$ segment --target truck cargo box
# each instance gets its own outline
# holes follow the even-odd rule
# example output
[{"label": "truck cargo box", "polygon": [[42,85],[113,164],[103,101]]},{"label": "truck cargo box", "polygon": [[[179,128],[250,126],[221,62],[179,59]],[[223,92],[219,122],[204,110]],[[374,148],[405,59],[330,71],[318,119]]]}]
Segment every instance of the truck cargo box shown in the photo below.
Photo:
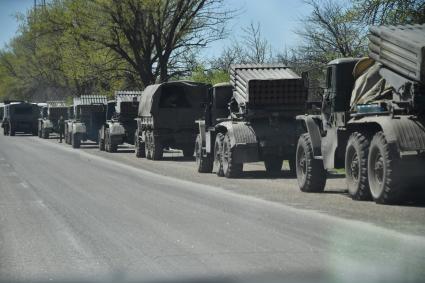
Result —
[{"label": "truck cargo box", "polygon": [[369,56],[378,62],[379,62],[398,73],[416,81],[425,82],[425,25],[406,25],[404,26],[381,26],[371,27],[370,30],[371,34],[369,36],[370,41],[369,46]]}]

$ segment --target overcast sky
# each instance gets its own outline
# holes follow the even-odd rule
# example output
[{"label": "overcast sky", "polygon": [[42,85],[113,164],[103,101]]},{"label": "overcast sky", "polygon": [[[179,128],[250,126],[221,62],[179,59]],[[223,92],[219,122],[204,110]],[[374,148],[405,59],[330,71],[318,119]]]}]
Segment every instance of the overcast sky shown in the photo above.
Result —
[{"label": "overcast sky", "polygon": [[[261,24],[263,34],[272,45],[274,50],[282,50],[285,46],[290,47],[296,45],[298,39],[294,32],[304,17],[308,14],[309,10],[308,6],[303,3],[303,0],[225,0],[230,9],[238,9],[242,7],[241,14],[236,18],[229,22],[229,28],[231,31],[231,35],[229,39],[214,43],[207,49],[203,53],[207,58],[219,54],[223,46],[228,45],[230,41],[237,40],[241,32],[241,27],[246,27],[252,22]],[[16,33],[18,26],[14,15],[17,13],[25,13],[26,10],[33,7],[34,0],[0,0],[0,47],[3,47]]]}]

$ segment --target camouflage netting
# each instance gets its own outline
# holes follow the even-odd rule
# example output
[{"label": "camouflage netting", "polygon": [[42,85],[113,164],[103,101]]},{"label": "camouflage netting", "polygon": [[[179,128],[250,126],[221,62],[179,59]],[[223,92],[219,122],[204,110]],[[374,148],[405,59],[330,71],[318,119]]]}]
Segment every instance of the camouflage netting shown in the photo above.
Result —
[{"label": "camouflage netting", "polygon": [[364,58],[357,63],[354,69],[353,74],[356,80],[352,93],[350,104],[352,110],[354,110],[355,106],[359,104],[367,104],[372,102],[383,101],[392,98],[392,87],[386,83],[385,79],[383,79],[379,73],[382,65],[369,58]]}]

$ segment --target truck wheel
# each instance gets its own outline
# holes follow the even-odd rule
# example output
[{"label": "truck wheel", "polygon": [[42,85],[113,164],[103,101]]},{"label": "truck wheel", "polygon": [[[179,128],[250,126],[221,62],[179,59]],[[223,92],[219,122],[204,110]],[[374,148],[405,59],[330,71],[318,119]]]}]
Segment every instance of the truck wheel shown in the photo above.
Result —
[{"label": "truck wheel", "polygon": [[401,175],[400,172],[404,169],[400,165],[400,158],[396,150],[390,147],[383,132],[378,132],[373,138],[370,145],[368,160],[368,170],[370,191],[372,196],[376,203],[387,204],[394,204],[400,201],[403,195],[403,188]]},{"label": "truck wheel", "polygon": [[103,138],[101,134],[102,132],[103,131],[99,130],[98,135],[98,139],[99,141],[98,146],[100,151],[105,151],[105,140]]},{"label": "truck wheel", "polygon": [[346,181],[348,189],[349,194],[353,200],[370,200],[370,193],[367,170],[367,162],[369,146],[369,140],[365,136],[358,132],[353,132],[348,140],[345,155],[345,167]]},{"label": "truck wheel", "polygon": [[222,150],[223,148],[224,136],[222,133],[218,133],[216,136],[214,147],[214,154],[213,171],[216,172],[217,176],[222,177],[224,176],[222,161],[222,157],[221,157],[223,153]]},{"label": "truck wheel", "polygon": [[43,139],[49,139],[49,133],[45,131],[47,130],[43,129],[42,131]]},{"label": "truck wheel", "polygon": [[15,134],[15,130],[12,126],[11,124],[9,127],[9,135],[11,136],[15,136],[16,132]]},{"label": "truck wheel", "polygon": [[138,132],[135,133],[134,141],[135,147],[135,151],[136,157],[140,158],[142,157],[146,157],[145,146],[145,144],[141,142],[140,141]]},{"label": "truck wheel", "polygon": [[152,160],[161,160],[163,156],[163,148],[159,138],[154,136],[153,131],[151,134],[151,154]]},{"label": "truck wheel", "polygon": [[235,160],[233,149],[231,147],[230,137],[228,133],[224,137],[223,148],[222,153],[222,164],[223,168],[224,176],[228,178],[234,178],[240,176],[243,170],[243,163],[237,163],[233,160]]},{"label": "truck wheel", "polygon": [[72,134],[72,141],[71,141],[73,149],[74,148],[79,148],[81,144],[81,141],[78,134]]},{"label": "truck wheel", "polygon": [[314,159],[313,150],[309,134],[308,133],[301,135],[298,141],[296,153],[296,173],[299,186],[301,191],[306,192],[323,192],[326,182],[326,172],[323,165],[323,161]]},{"label": "truck wheel", "polygon": [[282,167],[283,163],[283,159],[279,157],[267,157],[264,161],[265,167],[267,172],[271,174],[276,174],[280,172],[281,172]]},{"label": "truck wheel", "polygon": [[105,151],[107,152],[111,152],[111,147],[109,133],[109,129],[107,129],[109,128],[105,129]]},{"label": "truck wheel", "polygon": [[196,139],[195,146],[195,153],[197,168],[199,173],[211,173],[213,168],[213,160],[210,154],[208,154],[205,158],[202,154],[202,140],[200,135],[198,134]]},{"label": "truck wheel", "polygon": [[146,158],[150,160],[152,159],[151,145],[152,141],[151,140],[151,136],[149,131],[146,131],[145,136],[145,148]]},{"label": "truck wheel", "polygon": [[112,153],[116,153],[118,149],[118,144],[112,143],[112,141],[110,141],[110,152]]}]

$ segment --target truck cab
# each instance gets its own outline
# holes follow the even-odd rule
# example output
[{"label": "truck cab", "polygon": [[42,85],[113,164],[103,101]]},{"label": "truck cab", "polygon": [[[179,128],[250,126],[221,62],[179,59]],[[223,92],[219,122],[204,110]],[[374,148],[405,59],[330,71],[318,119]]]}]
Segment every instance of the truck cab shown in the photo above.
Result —
[{"label": "truck cab", "polygon": [[40,117],[38,123],[38,134],[39,138],[48,139],[51,133],[59,133],[59,126],[58,122],[61,116],[66,120],[68,117],[68,108],[64,101],[48,101],[45,105],[40,108]]},{"label": "truck cab", "polygon": [[210,88],[208,94],[205,104],[204,118],[196,121],[199,131],[195,143],[195,155],[199,173],[211,173],[213,168],[214,154],[214,143],[216,136],[215,126],[230,115],[229,104],[233,94],[233,86],[229,83],[219,83]]},{"label": "truck cab", "polygon": [[37,125],[39,114],[39,107],[35,104],[22,101],[5,101],[4,110],[3,128],[7,130],[4,132],[9,135],[14,136],[16,132],[31,134],[35,136],[37,135]]},{"label": "truck cab", "polygon": [[119,145],[125,143],[134,144],[135,133],[137,126],[136,117],[137,119],[139,103],[142,93],[141,91],[116,91],[114,100],[108,101],[106,115],[106,121],[99,131],[99,151],[116,152]]},{"label": "truck cab", "polygon": [[350,107],[350,101],[354,83],[353,71],[355,66],[360,59],[358,58],[343,58],[339,59],[336,59],[328,63],[326,69],[326,78],[323,98],[322,103],[322,108],[323,128],[325,131],[330,128],[339,126],[344,127],[347,120],[346,118]]}]

